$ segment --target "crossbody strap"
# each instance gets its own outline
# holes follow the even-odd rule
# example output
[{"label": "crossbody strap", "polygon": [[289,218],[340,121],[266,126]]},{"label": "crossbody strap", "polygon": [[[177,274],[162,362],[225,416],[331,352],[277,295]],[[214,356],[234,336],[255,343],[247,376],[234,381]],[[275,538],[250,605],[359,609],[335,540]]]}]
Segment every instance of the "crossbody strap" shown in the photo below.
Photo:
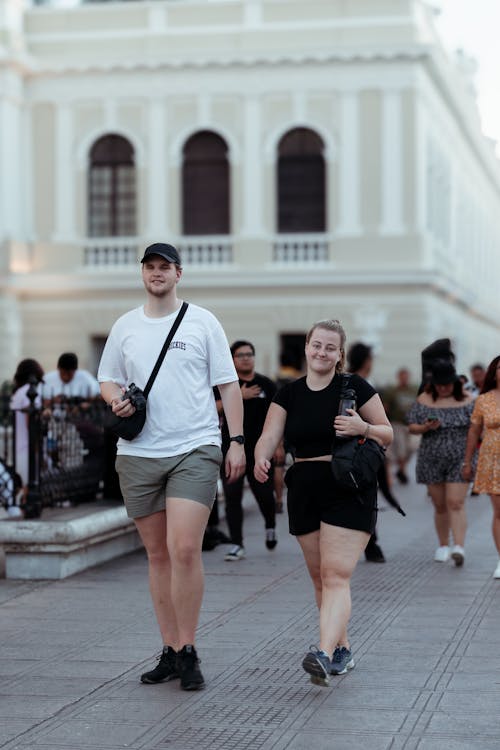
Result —
[{"label": "crossbody strap", "polygon": [[144,397],[147,398],[160,368],[162,364],[171,342],[183,318],[188,307],[188,303],[184,301],[171,328],[162,348],[155,365],[144,390]]}]

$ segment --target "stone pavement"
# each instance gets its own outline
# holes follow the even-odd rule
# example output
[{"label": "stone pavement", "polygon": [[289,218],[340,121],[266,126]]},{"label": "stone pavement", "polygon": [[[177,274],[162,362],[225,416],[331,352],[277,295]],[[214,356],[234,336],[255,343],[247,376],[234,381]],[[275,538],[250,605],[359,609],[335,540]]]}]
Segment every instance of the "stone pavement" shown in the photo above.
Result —
[{"label": "stone pavement", "polygon": [[213,750],[467,750],[497,750],[500,746],[500,582],[491,578],[497,558],[491,536],[491,511],[488,497],[468,498],[469,527],[466,565],[462,568],[432,562],[436,543],[431,509],[423,488],[413,484],[396,491],[409,516],[403,518],[388,508],[380,514],[379,536],[388,560],[385,565],[359,563],[353,582],[353,615],[350,633],[357,666],[352,672],[334,679],[330,688],[314,687],[299,666],[304,653],[317,639],[317,617],[312,593],[297,544],[286,532],[286,515],[279,516],[279,543],[275,552],[265,550],[261,518],[252,499],[246,498],[246,561],[224,563],[224,546],[205,553],[206,591],[197,642],[207,686],[203,692],[184,693],[176,682],[145,687],[137,679],[144,668],[152,666],[160,648],[147,588],[145,553],[141,551],[60,581],[32,582],[0,581],[0,747],[9,750]]}]

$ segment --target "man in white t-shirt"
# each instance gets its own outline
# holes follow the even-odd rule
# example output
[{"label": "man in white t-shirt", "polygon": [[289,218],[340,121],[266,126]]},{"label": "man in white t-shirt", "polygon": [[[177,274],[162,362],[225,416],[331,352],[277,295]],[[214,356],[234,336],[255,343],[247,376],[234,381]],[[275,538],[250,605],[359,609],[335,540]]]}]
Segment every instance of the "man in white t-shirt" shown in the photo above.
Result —
[{"label": "man in white t-shirt", "polygon": [[[225,334],[218,320],[207,310],[190,303],[149,393],[145,426],[137,437],[130,441],[118,439],[116,467],[128,515],[133,518],[148,555],[150,590],[163,643],[163,650],[158,666],[140,677],[146,685],[180,677],[182,690],[196,690],[205,686],[195,646],[195,636],[203,593],[202,539],[216,494],[217,482],[222,457],[220,428],[212,387],[218,386],[232,439],[225,461],[225,476],[234,482],[245,470],[243,439],[243,404],[237,376]],[[98,373],[102,396],[117,416],[126,417],[134,413],[133,403],[122,397],[131,382],[143,390],[182,303],[177,296],[177,285],[182,275],[181,259],[175,247],[164,243],[155,243],[147,248],[141,261],[146,300],[144,305],[125,314],[113,325],[103,352]]]},{"label": "man in white t-shirt", "polygon": [[67,352],[60,355],[58,361],[56,370],[48,372],[44,377],[44,382],[42,394],[44,399],[48,399],[60,396],[64,396],[70,398],[94,398],[100,394],[100,389],[99,384],[95,377],[89,372],[78,368],[78,359],[76,354],[72,352]]}]

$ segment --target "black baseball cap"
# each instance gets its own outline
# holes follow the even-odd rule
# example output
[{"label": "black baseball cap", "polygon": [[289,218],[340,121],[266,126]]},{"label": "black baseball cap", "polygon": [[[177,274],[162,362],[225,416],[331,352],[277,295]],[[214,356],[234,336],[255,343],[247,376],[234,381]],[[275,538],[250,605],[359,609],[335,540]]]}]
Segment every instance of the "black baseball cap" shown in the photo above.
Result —
[{"label": "black baseball cap", "polygon": [[178,266],[181,266],[181,261],[179,253],[175,247],[166,243],[154,243],[145,249],[143,258],[141,259],[141,263],[144,263],[151,255],[158,255],[162,257],[167,261],[173,263]]}]

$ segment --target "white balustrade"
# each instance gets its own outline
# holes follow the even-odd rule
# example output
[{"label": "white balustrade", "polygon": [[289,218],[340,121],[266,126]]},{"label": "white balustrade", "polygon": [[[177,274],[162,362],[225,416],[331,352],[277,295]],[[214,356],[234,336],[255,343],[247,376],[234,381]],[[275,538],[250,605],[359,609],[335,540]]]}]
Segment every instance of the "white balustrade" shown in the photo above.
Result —
[{"label": "white balustrade", "polygon": [[231,264],[233,261],[233,251],[232,242],[226,238],[211,238],[202,237],[198,238],[184,238],[177,244],[180,251],[183,265],[193,265],[216,266]]},{"label": "white balustrade", "polygon": [[91,240],[86,243],[84,249],[84,265],[86,268],[102,270],[108,268],[116,270],[117,267],[137,266],[139,248],[137,242],[133,241],[121,240],[118,238],[110,238],[97,241]]},{"label": "white balustrade", "polygon": [[324,263],[329,261],[329,243],[325,235],[283,235],[273,242],[273,263],[280,263],[290,264],[305,263],[310,264],[319,263]]}]

